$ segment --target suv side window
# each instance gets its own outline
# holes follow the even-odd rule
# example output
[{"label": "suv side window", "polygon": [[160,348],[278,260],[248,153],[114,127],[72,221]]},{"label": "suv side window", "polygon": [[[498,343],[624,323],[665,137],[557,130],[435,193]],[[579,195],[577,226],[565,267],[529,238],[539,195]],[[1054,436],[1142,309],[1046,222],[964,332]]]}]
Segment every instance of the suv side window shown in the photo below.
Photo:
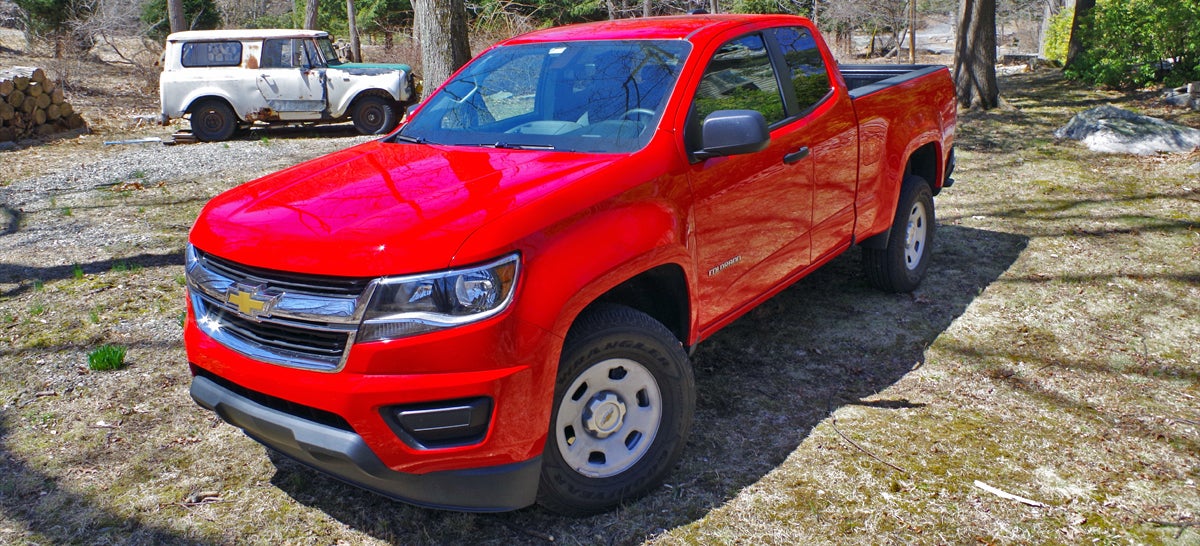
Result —
[{"label": "suv side window", "polygon": [[242,57],[242,44],[237,41],[211,41],[209,42],[187,42],[182,45],[181,58],[181,64],[185,67],[223,67],[240,66]]},{"label": "suv side window", "polygon": [[263,47],[262,60],[260,64],[260,68],[297,68],[305,66],[310,66],[314,63],[309,61],[308,53],[303,40],[286,38],[287,39],[268,39],[264,41]]},{"label": "suv side window", "polygon": [[782,49],[788,66],[798,108],[801,113],[819,104],[831,90],[828,73],[814,39],[807,28],[785,27],[774,30],[777,41]]},{"label": "suv side window", "polygon": [[735,39],[720,47],[709,62],[694,99],[692,122],[698,127],[707,115],[717,110],[746,109],[759,111],[770,125],[785,119],[784,103],[776,75],[765,44],[761,35],[754,34]]}]

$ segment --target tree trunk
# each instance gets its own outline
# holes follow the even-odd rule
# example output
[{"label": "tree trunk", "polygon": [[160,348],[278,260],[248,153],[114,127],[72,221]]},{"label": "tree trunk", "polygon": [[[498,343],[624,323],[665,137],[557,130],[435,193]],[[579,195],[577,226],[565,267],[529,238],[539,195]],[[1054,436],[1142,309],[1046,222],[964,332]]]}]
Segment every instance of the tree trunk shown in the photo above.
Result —
[{"label": "tree trunk", "polygon": [[186,18],[183,7],[183,0],[167,0],[168,20],[171,33],[187,30]]},{"label": "tree trunk", "polygon": [[347,0],[347,13],[348,29],[350,41],[351,57],[352,62],[362,62],[361,45],[359,34],[356,21],[356,9],[354,0]]},{"label": "tree trunk", "polygon": [[642,12],[643,17],[649,17],[652,15],[651,4],[651,0],[643,0],[643,14]]},{"label": "tree trunk", "polygon": [[1075,4],[1075,9],[1064,68],[1070,69],[1077,60],[1084,48],[1082,41],[1082,27],[1089,24],[1087,20],[1089,13],[1095,5],[1095,0],[1077,0]]},{"label": "tree trunk", "polygon": [[961,0],[954,64],[954,80],[959,104],[964,107],[990,109],[999,105],[999,94],[995,68],[997,52],[996,47],[996,0]]},{"label": "tree trunk", "polygon": [[917,17],[916,0],[909,0],[910,15],[909,34],[909,45],[910,43],[909,60],[910,64],[916,64],[916,51],[917,47],[916,40]]},{"label": "tree trunk", "polygon": [[418,39],[422,52],[423,76],[426,90],[432,90],[444,83],[457,69],[470,60],[471,56],[467,30],[466,13],[463,0],[413,0],[414,23],[418,31]]},{"label": "tree trunk", "polygon": [[318,21],[318,14],[319,0],[306,0],[306,5],[304,23],[304,29],[315,30],[317,29]]}]

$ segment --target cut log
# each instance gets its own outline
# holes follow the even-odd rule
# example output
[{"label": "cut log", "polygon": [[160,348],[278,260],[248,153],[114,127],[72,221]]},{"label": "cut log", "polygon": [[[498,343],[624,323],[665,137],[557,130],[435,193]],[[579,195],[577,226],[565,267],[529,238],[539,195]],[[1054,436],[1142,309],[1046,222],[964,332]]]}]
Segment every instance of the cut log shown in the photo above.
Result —
[{"label": "cut log", "polygon": [[13,128],[9,127],[0,127],[0,142],[6,142],[15,140],[15,132]]},{"label": "cut log", "polygon": [[26,95],[20,90],[15,89],[6,96],[5,100],[8,104],[14,108],[19,108],[24,100]]},{"label": "cut log", "polygon": [[35,126],[40,126],[45,124],[47,120],[47,113],[45,109],[38,108],[33,111],[33,120]]},{"label": "cut log", "polygon": [[52,100],[50,95],[43,94],[37,96],[34,101],[37,108],[41,109],[45,109],[52,104]]},{"label": "cut log", "polygon": [[15,84],[10,80],[4,79],[0,79],[0,97],[6,96],[14,90],[15,90]]},{"label": "cut log", "polygon": [[35,100],[27,98],[22,101],[20,108],[21,111],[27,114],[32,113],[37,106]]},{"label": "cut log", "polygon": [[47,107],[46,111],[46,115],[48,120],[53,121],[58,120],[61,116],[61,109],[59,105],[55,104],[52,104]]},{"label": "cut log", "polygon": [[74,112],[73,108],[70,103],[63,102],[60,106],[62,116],[65,117],[71,116]]},{"label": "cut log", "polygon": [[65,102],[65,94],[61,88],[56,88],[50,93],[51,99],[53,104],[60,105]]},{"label": "cut log", "polygon": [[0,101],[0,122],[4,122],[12,119],[15,114],[14,108],[6,102]]},{"label": "cut log", "polygon": [[13,80],[24,79],[27,83],[33,81],[40,83],[44,83],[47,79],[46,73],[43,69],[36,67],[27,67],[15,66],[0,70],[0,79],[11,79]]},{"label": "cut log", "polygon": [[26,86],[25,92],[28,97],[37,97],[42,95],[45,91],[43,84],[36,82],[31,81],[27,87]]}]

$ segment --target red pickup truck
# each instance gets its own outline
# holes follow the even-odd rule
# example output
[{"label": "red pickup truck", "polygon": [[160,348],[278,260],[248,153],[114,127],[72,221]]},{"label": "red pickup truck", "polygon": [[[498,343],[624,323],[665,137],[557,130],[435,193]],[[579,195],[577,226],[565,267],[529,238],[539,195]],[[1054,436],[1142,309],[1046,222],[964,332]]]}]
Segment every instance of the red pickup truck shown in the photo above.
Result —
[{"label": "red pickup truck", "polygon": [[888,291],[911,291],[927,272],[935,228],[933,196],[951,183],[956,105],[948,71],[942,66],[840,66],[810,21],[795,16],[695,15],[600,22],[535,31],[492,46],[453,76],[393,134],[249,182],[214,198],[198,216],[186,252],[188,307],[185,335],[194,399],[259,442],[335,477],[413,504],[468,511],[503,511],[536,503],[566,514],[596,513],[654,489],[679,460],[691,427],[696,394],[688,351],[716,331],[853,246],[861,246],[866,280]]}]

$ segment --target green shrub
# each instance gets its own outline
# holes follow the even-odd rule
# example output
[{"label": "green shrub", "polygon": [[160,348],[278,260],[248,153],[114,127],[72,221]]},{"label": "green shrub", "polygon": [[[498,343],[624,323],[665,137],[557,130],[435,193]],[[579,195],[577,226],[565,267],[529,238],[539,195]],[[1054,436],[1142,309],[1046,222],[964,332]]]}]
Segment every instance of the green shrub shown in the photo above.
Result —
[{"label": "green shrub", "polygon": [[88,354],[88,365],[90,370],[97,371],[105,371],[122,369],[125,365],[126,348],[116,345],[106,344]]},{"label": "green shrub", "polygon": [[1200,78],[1200,26],[1194,23],[1200,19],[1200,2],[1162,2],[1158,0],[1099,0],[1082,25],[1081,41],[1083,48],[1078,59],[1066,72],[1069,77],[1112,87],[1129,88],[1143,86],[1155,82],[1164,82],[1172,86]]}]

